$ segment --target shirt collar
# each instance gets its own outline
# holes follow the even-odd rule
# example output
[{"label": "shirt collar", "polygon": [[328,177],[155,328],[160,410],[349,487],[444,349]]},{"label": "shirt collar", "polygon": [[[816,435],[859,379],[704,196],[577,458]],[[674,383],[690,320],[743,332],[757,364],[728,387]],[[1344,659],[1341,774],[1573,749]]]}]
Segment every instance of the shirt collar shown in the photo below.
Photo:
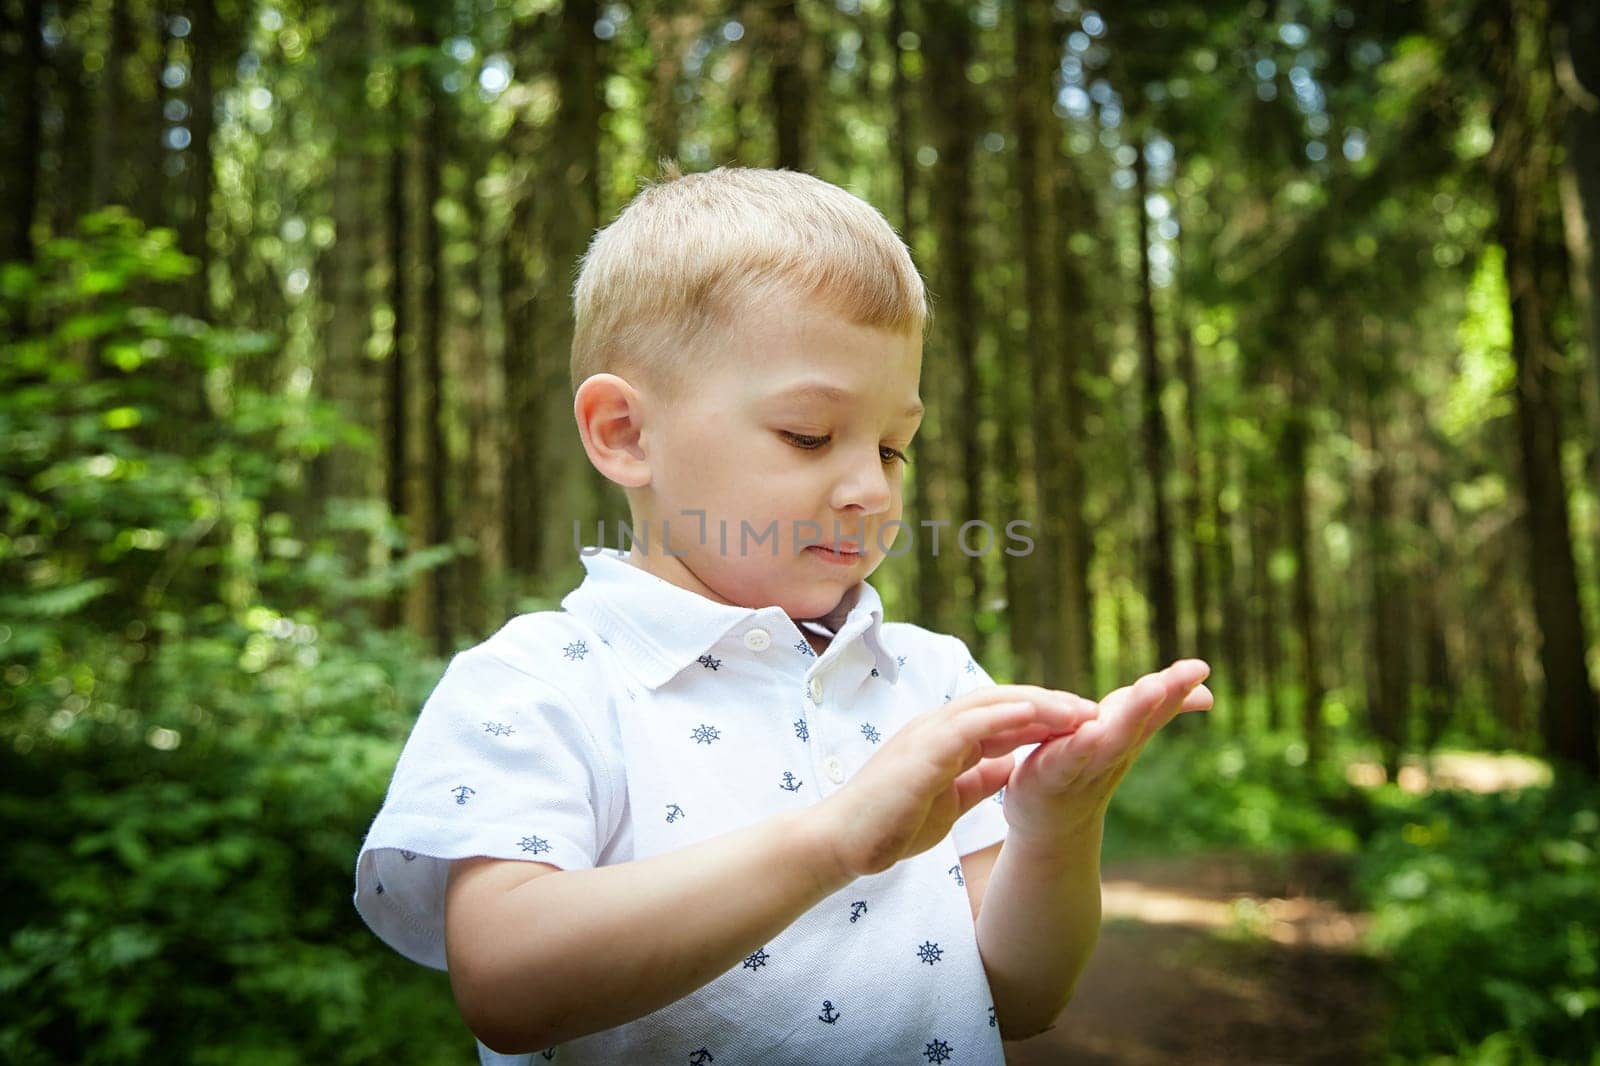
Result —
[{"label": "shirt collar", "polygon": [[[634,566],[621,550],[585,547],[579,553],[587,574],[583,582],[560,602],[563,609],[583,620],[623,654],[643,684],[652,689],[662,685],[699,658],[738,625],[751,620],[773,627],[786,626],[796,641],[805,639],[796,623],[776,606],[757,609],[719,603]],[[879,673],[892,684],[898,677],[898,661],[882,641],[883,605],[877,590],[864,579],[847,591],[836,608],[818,621],[835,634],[823,656],[829,660],[859,637],[874,659]]]}]

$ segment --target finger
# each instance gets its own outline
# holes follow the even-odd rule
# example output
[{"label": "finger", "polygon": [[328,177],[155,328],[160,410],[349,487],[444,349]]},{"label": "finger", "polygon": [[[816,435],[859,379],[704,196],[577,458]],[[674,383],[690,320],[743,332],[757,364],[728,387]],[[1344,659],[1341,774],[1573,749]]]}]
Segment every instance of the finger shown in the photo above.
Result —
[{"label": "finger", "polygon": [[998,757],[984,759],[957,777],[954,783],[957,790],[959,811],[964,814],[979,802],[992,795],[1008,781],[1014,768],[1014,756],[1008,753]]},{"label": "finger", "polygon": [[1024,745],[1042,743],[1055,737],[1068,736],[1077,731],[1081,725],[1062,730],[1043,723],[1035,723],[993,734],[981,742],[983,755],[992,757]]},{"label": "finger", "polygon": [[1169,689],[1163,674],[1146,674],[1133,684],[1117,690],[1101,701],[1101,718],[1106,726],[1105,744],[1118,749],[1125,749],[1146,739],[1158,724],[1151,719],[1168,697]]},{"label": "finger", "polygon": [[1214,698],[1212,693],[1206,685],[1200,683],[1186,695],[1180,707],[1180,711],[1200,711],[1213,709],[1214,704]]},{"label": "finger", "polygon": [[1037,690],[1039,695],[1025,699],[968,706],[954,706],[948,717],[953,733],[961,743],[980,743],[994,734],[1028,725],[1044,725],[1054,732],[1070,732],[1097,714],[1097,708],[1090,702],[1068,694]]},{"label": "finger", "polygon": [[971,691],[945,705],[945,709],[951,713],[959,713],[968,708],[989,704],[1019,701],[1028,701],[1042,706],[1055,705],[1068,707],[1093,706],[1094,701],[1086,699],[1073,693],[1034,685],[1008,684],[989,686]]}]

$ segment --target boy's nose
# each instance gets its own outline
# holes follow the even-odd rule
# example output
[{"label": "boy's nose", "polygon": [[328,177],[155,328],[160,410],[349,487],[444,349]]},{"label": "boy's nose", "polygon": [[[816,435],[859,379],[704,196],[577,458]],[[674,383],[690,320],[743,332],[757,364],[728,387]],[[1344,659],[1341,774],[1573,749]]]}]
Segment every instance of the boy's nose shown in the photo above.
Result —
[{"label": "boy's nose", "polygon": [[834,505],[837,510],[859,509],[867,513],[877,513],[887,510],[892,499],[892,491],[888,471],[875,450],[869,463],[854,461],[836,489]]}]

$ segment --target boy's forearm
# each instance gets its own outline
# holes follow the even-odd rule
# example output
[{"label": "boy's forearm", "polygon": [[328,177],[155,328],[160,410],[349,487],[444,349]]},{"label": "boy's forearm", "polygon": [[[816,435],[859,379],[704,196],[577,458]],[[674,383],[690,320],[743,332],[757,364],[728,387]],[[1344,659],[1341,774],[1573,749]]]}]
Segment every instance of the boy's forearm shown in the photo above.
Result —
[{"label": "boy's forearm", "polygon": [[852,878],[832,866],[804,811],[777,816],[672,852],[617,865],[540,876],[496,899],[491,913],[474,914],[472,923],[481,969],[471,982],[491,1003],[479,1002],[479,1036],[493,1049],[507,1053],[528,1052],[632,1021],[687,995],[739,963]]},{"label": "boy's forearm", "polygon": [[1101,917],[1100,853],[1104,822],[1096,817],[1074,832],[1051,842],[1032,841],[1015,835],[1007,837],[991,873],[977,919],[977,939],[994,1000],[997,1023],[1005,1040],[1025,1039],[1049,1028],[1068,1002],[1097,942]]}]

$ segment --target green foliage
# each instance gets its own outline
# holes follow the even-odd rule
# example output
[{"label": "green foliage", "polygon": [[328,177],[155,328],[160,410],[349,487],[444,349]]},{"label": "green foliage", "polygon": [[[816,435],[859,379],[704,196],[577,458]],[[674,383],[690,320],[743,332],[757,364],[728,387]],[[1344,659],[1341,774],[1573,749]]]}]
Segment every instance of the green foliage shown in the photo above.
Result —
[{"label": "green foliage", "polygon": [[[35,267],[6,266],[3,295],[15,338],[0,361],[0,498],[0,826],[7,905],[0,929],[0,1060],[15,1064],[176,1062],[274,1064],[460,1061],[472,1041],[455,1014],[446,979],[395,956],[364,928],[350,903],[354,857],[418,705],[440,669],[404,635],[374,628],[359,597],[383,594],[395,577],[353,572],[323,536],[311,535],[275,506],[290,472],[343,432],[324,409],[250,388],[250,362],[272,343],[145,306],[139,298],[189,269],[167,234],[109,212],[87,220],[82,237],[46,243]],[[434,561],[410,559],[395,568],[405,575]],[[386,533],[371,517],[353,524]]]},{"label": "green foliage", "polygon": [[1417,799],[1387,789],[1380,804],[1380,827],[1363,848],[1356,883],[1374,913],[1371,945],[1387,956],[1397,1013],[1389,1043],[1396,1055],[1415,1060],[1442,1053],[1462,1063],[1593,1062],[1600,1043],[1600,931],[1595,888],[1600,882],[1600,787],[1559,777],[1552,787],[1484,795],[1467,792],[1435,792]]},{"label": "green foliage", "polygon": [[1365,809],[1365,795],[1347,783],[1338,767],[1306,768],[1304,746],[1280,737],[1256,736],[1242,739],[1218,735],[1216,729],[1199,724],[1154,738],[1119,786],[1107,815],[1104,853],[1110,858],[1222,848],[1276,853],[1302,849],[1354,851],[1359,839],[1350,822]]}]

